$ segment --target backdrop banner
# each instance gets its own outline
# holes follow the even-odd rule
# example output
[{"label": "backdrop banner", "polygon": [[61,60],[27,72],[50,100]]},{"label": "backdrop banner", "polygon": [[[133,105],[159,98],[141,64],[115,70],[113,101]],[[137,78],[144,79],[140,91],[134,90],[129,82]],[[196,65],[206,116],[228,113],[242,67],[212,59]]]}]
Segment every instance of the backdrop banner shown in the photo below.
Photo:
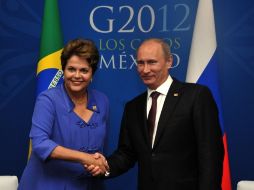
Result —
[{"label": "backdrop banner", "polygon": [[[121,119],[125,103],[146,89],[136,72],[136,50],[140,43],[145,39],[153,37],[166,39],[171,48],[173,54],[174,62],[169,74],[183,81],[185,80],[188,59],[197,6],[197,2],[185,0],[179,1],[175,0],[147,1],[140,1],[128,0],[126,1],[104,1],[103,3],[99,1],[79,1],[79,5],[69,1],[61,1],[61,17],[65,40],[69,40],[78,37],[90,38],[95,41],[100,51],[101,59],[99,65],[99,69],[96,74],[92,83],[92,87],[102,91],[109,97],[110,103],[110,127],[106,150],[107,155],[113,152],[117,145]],[[108,180],[105,182],[107,190],[116,190],[120,189],[125,190],[136,189],[137,168],[134,168],[127,173],[117,178]],[[67,14],[74,9],[76,14]]]}]

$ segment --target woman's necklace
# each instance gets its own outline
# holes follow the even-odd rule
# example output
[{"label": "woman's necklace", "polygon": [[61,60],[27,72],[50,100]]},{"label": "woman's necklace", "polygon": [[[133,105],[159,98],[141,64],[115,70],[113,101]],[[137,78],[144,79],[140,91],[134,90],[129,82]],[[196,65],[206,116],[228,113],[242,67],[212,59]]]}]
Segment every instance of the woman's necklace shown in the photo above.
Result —
[{"label": "woman's necklace", "polygon": [[79,105],[86,103],[86,98],[76,99],[74,99],[72,98],[73,103],[76,105],[76,104]]},{"label": "woman's necklace", "polygon": [[75,105],[82,105],[87,103],[87,91],[79,92],[80,93],[75,93],[71,92],[66,86],[66,90],[70,98]]},{"label": "woman's necklace", "polygon": [[86,103],[87,102],[87,98],[86,93],[84,96],[77,98],[73,96],[70,96],[72,101],[75,105],[82,105]]}]

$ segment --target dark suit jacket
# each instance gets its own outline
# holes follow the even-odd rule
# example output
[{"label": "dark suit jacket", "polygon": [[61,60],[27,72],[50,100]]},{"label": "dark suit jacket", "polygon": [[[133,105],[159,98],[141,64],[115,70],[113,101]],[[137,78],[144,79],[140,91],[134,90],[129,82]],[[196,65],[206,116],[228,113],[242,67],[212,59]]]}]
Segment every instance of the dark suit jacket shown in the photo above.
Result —
[{"label": "dark suit jacket", "polygon": [[207,87],[195,84],[182,83],[174,79],[166,98],[159,121],[153,149],[151,147],[149,140],[147,125],[146,109],[147,93],[142,94],[126,104],[122,120],[118,147],[116,151],[107,159],[110,167],[111,177],[119,175],[133,167],[136,161],[138,162],[138,190],[221,190],[221,185],[222,171],[224,151],[222,137],[218,117],[218,110],[212,95]]}]

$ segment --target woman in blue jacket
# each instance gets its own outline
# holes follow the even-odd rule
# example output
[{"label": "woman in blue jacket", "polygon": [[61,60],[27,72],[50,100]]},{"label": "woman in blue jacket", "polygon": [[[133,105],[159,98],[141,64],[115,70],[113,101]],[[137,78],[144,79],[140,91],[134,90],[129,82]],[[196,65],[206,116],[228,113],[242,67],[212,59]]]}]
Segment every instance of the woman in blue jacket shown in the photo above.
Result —
[{"label": "woman in blue jacket", "polygon": [[99,53],[95,45],[92,41],[83,39],[77,39],[69,42],[64,48],[62,52],[61,59],[62,69],[64,73],[64,83],[54,88],[42,92],[37,98],[32,119],[32,127],[30,133],[30,137],[32,141],[32,151],[31,156],[22,176],[18,190],[90,190],[101,189],[101,180],[93,177],[87,172],[84,166],[92,164],[97,166],[106,172],[104,157],[97,158],[94,154],[97,152],[103,152],[103,148],[105,139],[109,116],[109,106],[107,97],[102,93],[88,88],[89,85],[96,70],[99,59]]}]

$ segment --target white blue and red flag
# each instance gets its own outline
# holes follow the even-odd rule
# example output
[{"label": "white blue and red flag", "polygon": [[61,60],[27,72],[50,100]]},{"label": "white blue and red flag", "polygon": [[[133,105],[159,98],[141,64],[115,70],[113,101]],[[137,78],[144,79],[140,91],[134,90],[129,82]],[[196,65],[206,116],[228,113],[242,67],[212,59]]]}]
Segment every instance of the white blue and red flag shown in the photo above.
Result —
[{"label": "white blue and red flag", "polygon": [[231,190],[231,183],[229,163],[227,145],[226,134],[223,123],[222,110],[220,96],[219,88],[218,65],[215,54],[216,54],[217,43],[216,38],[215,24],[214,19],[213,4],[212,0],[199,0],[195,23],[194,28],[192,41],[189,60],[186,79],[186,82],[196,83],[205,85],[209,87],[214,97],[218,107],[219,111],[220,123],[223,134],[223,140],[225,152],[223,167],[222,190]]}]

